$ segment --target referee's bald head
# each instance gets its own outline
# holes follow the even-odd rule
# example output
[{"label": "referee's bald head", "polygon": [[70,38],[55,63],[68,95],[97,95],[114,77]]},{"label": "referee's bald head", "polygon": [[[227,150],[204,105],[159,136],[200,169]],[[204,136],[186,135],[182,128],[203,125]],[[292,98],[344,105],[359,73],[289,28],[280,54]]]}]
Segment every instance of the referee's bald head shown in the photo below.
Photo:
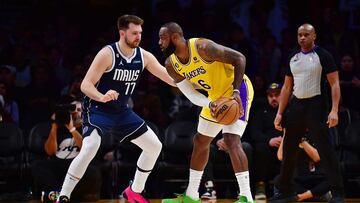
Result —
[{"label": "referee's bald head", "polygon": [[312,33],[316,33],[314,26],[308,23],[304,23],[306,24],[302,24],[298,29],[298,30],[303,29],[310,31]]}]

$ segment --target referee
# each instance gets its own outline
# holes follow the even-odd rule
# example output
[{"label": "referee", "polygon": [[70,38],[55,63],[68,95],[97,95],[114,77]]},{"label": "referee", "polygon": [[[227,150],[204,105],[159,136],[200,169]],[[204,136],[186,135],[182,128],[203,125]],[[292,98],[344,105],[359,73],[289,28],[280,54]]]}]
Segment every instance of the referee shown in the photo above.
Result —
[{"label": "referee", "polygon": [[[328,136],[328,128],[335,127],[338,123],[338,108],[340,96],[340,91],[338,73],[335,63],[330,53],[315,44],[316,35],[314,27],[309,24],[303,24],[298,29],[297,37],[301,50],[290,56],[289,66],[281,92],[279,107],[274,123],[276,129],[283,130],[282,127],[286,127],[283,150],[283,159],[281,169],[280,176],[275,185],[278,190],[273,197],[269,199],[269,203],[285,203],[297,200],[293,188],[293,175],[296,163],[296,157],[298,153],[297,146],[308,127],[320,155],[321,161],[321,165],[330,183],[332,195],[331,203],[340,203],[344,202],[343,195],[343,183],[338,162],[335,153],[330,144]],[[330,113],[327,115],[328,110],[327,106],[326,83],[325,77],[331,87],[332,105]],[[289,100],[291,95],[294,96]]]}]

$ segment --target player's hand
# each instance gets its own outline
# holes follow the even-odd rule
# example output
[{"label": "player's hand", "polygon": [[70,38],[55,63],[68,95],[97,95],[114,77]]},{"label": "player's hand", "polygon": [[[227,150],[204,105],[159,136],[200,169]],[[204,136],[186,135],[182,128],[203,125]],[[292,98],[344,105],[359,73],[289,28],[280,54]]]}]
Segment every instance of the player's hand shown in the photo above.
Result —
[{"label": "player's hand", "polygon": [[282,136],[278,136],[278,137],[271,138],[269,141],[269,146],[278,148],[280,145],[282,140]]},{"label": "player's hand", "polygon": [[211,101],[209,104],[209,106],[212,117],[216,118],[216,111],[217,103],[215,101]]},{"label": "player's hand", "polygon": [[224,141],[224,138],[219,139],[216,143],[216,144],[218,147],[218,149],[223,151],[227,152],[228,150],[227,146]]},{"label": "player's hand", "polygon": [[278,113],[275,118],[274,121],[274,126],[276,130],[282,131],[283,129],[281,125],[282,117],[282,115]]},{"label": "player's hand", "polygon": [[329,128],[336,126],[338,123],[338,116],[337,112],[333,111],[331,111],[328,116],[328,118],[327,123]]},{"label": "player's hand", "polygon": [[111,90],[107,91],[105,95],[104,95],[100,98],[100,102],[106,103],[107,102],[113,100],[117,100],[117,99],[119,95],[119,93],[114,90]]},{"label": "player's hand", "polygon": [[234,91],[233,94],[232,98],[236,100],[239,105],[240,117],[241,118],[244,114],[244,110],[242,104],[241,98],[240,97],[240,93],[238,91]]}]

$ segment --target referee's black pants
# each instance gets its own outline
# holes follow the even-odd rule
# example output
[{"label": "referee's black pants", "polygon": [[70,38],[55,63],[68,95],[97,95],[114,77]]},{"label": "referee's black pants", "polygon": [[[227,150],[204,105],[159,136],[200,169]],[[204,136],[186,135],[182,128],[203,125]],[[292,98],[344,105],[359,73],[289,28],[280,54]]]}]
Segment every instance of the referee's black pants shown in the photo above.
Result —
[{"label": "referee's black pants", "polygon": [[338,161],[334,150],[329,142],[328,129],[326,122],[327,120],[327,113],[326,104],[321,95],[306,99],[299,99],[295,97],[291,100],[287,109],[283,117],[283,125],[286,129],[283,147],[283,160],[281,166],[280,178],[275,183],[277,187],[282,193],[287,194],[293,193],[293,177],[297,159],[297,155],[299,151],[298,145],[302,137],[305,133],[306,129],[309,129],[309,132],[321,159],[320,164],[328,180],[332,190],[333,191],[338,193],[343,191],[343,182]]}]

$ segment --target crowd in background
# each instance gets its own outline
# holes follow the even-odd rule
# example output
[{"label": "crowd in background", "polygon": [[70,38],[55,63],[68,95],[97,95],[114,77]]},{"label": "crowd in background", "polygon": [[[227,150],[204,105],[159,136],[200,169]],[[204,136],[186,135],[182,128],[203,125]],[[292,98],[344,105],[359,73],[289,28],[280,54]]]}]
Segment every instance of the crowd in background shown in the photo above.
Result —
[{"label": "crowd in background", "polygon": [[[48,1],[34,0],[26,1],[8,1],[1,2],[0,13],[0,110],[3,122],[16,123],[23,131],[25,135],[29,133],[31,128],[38,123],[49,120],[56,104],[61,95],[71,95],[81,102],[83,95],[80,90],[81,81],[95,55],[103,46],[118,40],[117,28],[114,26],[118,16],[126,13],[138,15],[144,19],[142,40],[140,46],[152,52],[162,63],[164,59],[158,46],[158,31],[161,25],[172,20],[180,24],[188,35],[184,38],[199,37],[208,38],[239,51],[245,55],[247,60],[246,71],[254,86],[255,96],[252,112],[266,103],[266,89],[270,83],[283,81],[289,54],[297,47],[296,28],[303,23],[310,23],[315,26],[317,34],[316,43],[329,51],[334,57],[339,69],[342,99],[340,111],[349,113],[354,120],[359,119],[360,103],[360,7],[359,1],[343,0],[298,1],[282,0],[186,0],[118,1],[114,0],[104,1],[99,0],[85,1]],[[197,118],[193,112],[197,109],[176,89],[168,86],[150,74],[145,72],[132,100],[134,110],[146,120],[150,121],[161,129],[165,129],[174,120],[183,119],[196,122]],[[343,130],[340,122],[339,131]]]}]

